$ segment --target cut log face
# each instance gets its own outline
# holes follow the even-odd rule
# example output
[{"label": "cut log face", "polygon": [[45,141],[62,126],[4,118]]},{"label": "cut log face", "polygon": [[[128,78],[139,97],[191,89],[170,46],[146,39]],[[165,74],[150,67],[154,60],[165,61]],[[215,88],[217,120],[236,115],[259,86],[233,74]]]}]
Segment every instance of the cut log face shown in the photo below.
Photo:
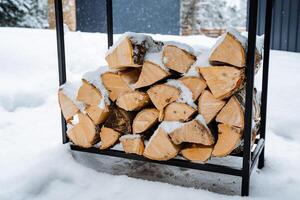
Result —
[{"label": "cut log face", "polygon": [[189,120],[197,110],[190,106],[184,103],[177,102],[173,102],[166,106],[166,107],[164,110],[164,121],[179,121],[184,122]]},{"label": "cut log face", "polygon": [[198,144],[209,145],[213,145],[215,141],[214,137],[209,129],[204,125],[197,120],[193,120],[193,121],[185,123],[184,126],[174,130],[173,132],[169,133],[169,135],[174,144],[180,144],[184,142],[194,143]]},{"label": "cut log face", "polygon": [[200,95],[206,87],[206,83],[205,82],[202,78],[198,77],[195,77],[191,76],[189,77],[183,77],[179,79],[185,86],[189,88],[192,93],[194,102],[196,100],[197,100]]},{"label": "cut log face", "polygon": [[219,113],[216,118],[216,121],[222,123],[238,127],[243,129],[244,127],[244,113],[242,105],[239,103],[238,99],[234,96],[232,96],[225,106],[223,108]]},{"label": "cut log face", "polygon": [[114,50],[114,51],[107,55],[106,58],[105,58],[109,66],[110,67],[116,69],[127,67],[140,67],[140,65],[135,64],[133,58],[133,47],[128,37],[125,37],[118,45]]},{"label": "cut log face", "polygon": [[133,89],[122,79],[121,75],[116,73],[111,72],[107,72],[103,74],[102,73],[101,79],[102,77],[102,81],[105,87],[109,92],[109,98],[113,101],[114,101],[121,95],[127,92],[133,91]]},{"label": "cut log face", "polygon": [[226,98],[230,96],[236,91],[237,91],[242,84],[244,79],[244,71],[242,70],[237,69],[233,67],[225,66],[219,66],[217,67],[211,67],[199,68],[201,74],[204,78],[210,90],[214,96],[214,97],[218,99],[222,99]]},{"label": "cut log face", "polygon": [[212,155],[216,157],[223,157],[228,155],[240,144],[241,140],[241,129],[236,127],[231,126],[227,124],[219,124],[218,127],[218,139],[215,145],[213,150]]},{"label": "cut log face", "polygon": [[82,84],[78,91],[77,100],[85,103],[88,105],[95,105],[93,106],[99,105],[102,98],[101,92],[95,87],[86,81],[84,80],[82,80]]},{"label": "cut log face", "polygon": [[168,160],[173,158],[178,154],[179,148],[175,145],[174,145],[165,131],[161,128],[159,128],[152,136],[147,144],[144,152],[143,155],[147,158],[154,160],[163,161]]},{"label": "cut log face", "polygon": [[195,62],[196,58],[195,56],[175,46],[171,45],[168,45],[164,47],[163,54],[163,62],[167,68],[171,69],[180,73],[186,73],[189,69],[191,65]]},{"label": "cut log face", "polygon": [[143,155],[144,149],[144,143],[140,135],[125,135],[120,138],[120,141],[124,150],[126,153],[130,153],[139,155]]},{"label": "cut log face", "polygon": [[140,88],[144,87],[149,86],[167,77],[171,74],[170,73],[164,70],[159,66],[151,62],[147,61],[145,61],[142,67],[142,70],[138,80],[135,85],[135,88]]},{"label": "cut log face", "polygon": [[95,125],[92,121],[87,115],[80,113],[78,115],[79,122],[78,123],[73,125],[68,125],[72,127],[70,128],[68,128],[67,133],[68,136],[71,141],[76,145],[86,148],[91,147],[94,143],[98,141],[99,135],[98,137],[97,129]]},{"label": "cut log face", "polygon": [[105,122],[104,125],[106,128],[110,128],[115,130],[116,131],[124,134],[128,134],[131,133],[132,127],[132,114],[120,108],[116,107],[110,107],[111,113]]},{"label": "cut log face", "polygon": [[139,77],[141,72],[141,68],[128,68],[130,69],[123,70],[118,72],[118,73],[121,77],[127,84],[128,85],[135,84],[137,81]]},{"label": "cut log face", "polygon": [[66,121],[69,122],[75,114],[76,115],[79,111],[79,109],[70,98],[65,95],[60,89],[58,93],[59,104],[62,111],[62,113]]},{"label": "cut log face", "polygon": [[107,106],[103,109],[102,109],[97,106],[88,106],[85,111],[95,124],[98,125],[104,123],[107,118],[108,118],[109,114],[110,114],[109,109]]},{"label": "cut log face", "polygon": [[116,102],[117,105],[121,108],[127,111],[134,111],[139,110],[144,107],[150,103],[150,99],[147,93],[142,92],[138,91],[133,91],[131,92],[125,93],[119,96]]},{"label": "cut log face", "polygon": [[181,150],[181,153],[183,157],[194,162],[206,162],[211,156],[213,150],[213,146],[209,146],[199,145],[193,144],[188,147]]},{"label": "cut log face", "polygon": [[160,84],[150,88],[147,92],[151,100],[154,105],[158,110],[162,110],[165,106],[177,100],[180,96],[180,90],[175,87],[168,85],[164,84]]},{"label": "cut log face", "polygon": [[211,121],[218,113],[223,107],[224,106],[226,102],[221,100],[216,99],[208,90],[205,90],[201,95],[199,98],[198,105],[198,111],[204,118],[207,124],[211,122]]},{"label": "cut log face", "polygon": [[212,64],[220,63],[223,64],[227,64],[232,65],[238,67],[245,67],[246,63],[246,56],[244,48],[241,42],[234,35],[229,32],[222,36],[218,42],[216,47],[211,54],[209,60]]},{"label": "cut log face", "polygon": [[100,149],[106,149],[114,145],[118,140],[121,134],[118,132],[110,128],[104,127],[102,127],[100,132],[100,136],[101,142]]},{"label": "cut log face", "polygon": [[144,109],[139,112],[136,116],[133,121],[133,134],[142,133],[149,129],[158,122],[159,111],[157,109],[153,108],[147,108],[149,109]]}]

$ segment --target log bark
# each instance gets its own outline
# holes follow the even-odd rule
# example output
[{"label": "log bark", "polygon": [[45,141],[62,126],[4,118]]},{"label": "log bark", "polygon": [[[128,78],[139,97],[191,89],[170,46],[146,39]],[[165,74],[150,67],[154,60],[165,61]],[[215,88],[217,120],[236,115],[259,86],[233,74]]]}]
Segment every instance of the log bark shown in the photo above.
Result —
[{"label": "log bark", "polygon": [[121,108],[127,111],[134,111],[142,109],[144,107],[150,103],[150,99],[147,93],[142,92],[138,91],[131,91],[133,92],[128,92],[123,94],[119,96],[116,102],[117,105]]},{"label": "log bark", "polygon": [[132,130],[132,121],[133,117],[132,113],[126,111],[122,109],[115,106],[110,107],[111,113],[105,122],[104,125],[106,128],[110,128],[120,133],[125,134],[130,134]]},{"label": "log bark", "polygon": [[132,129],[134,134],[142,133],[146,131],[156,124],[158,121],[159,112],[157,109],[153,108],[148,108],[140,111],[136,116],[133,121]]},{"label": "log bark", "polygon": [[172,143],[172,142],[166,132],[161,128],[159,128],[152,136],[149,141],[145,148],[143,155],[145,157],[153,160],[164,161],[174,158],[178,153],[179,151],[179,147]]},{"label": "log bark", "polygon": [[113,146],[118,140],[121,135],[121,134],[113,129],[103,126],[101,129],[100,134],[101,143],[100,148],[101,150],[106,149]]},{"label": "log bark", "polygon": [[216,67],[211,67],[199,68],[199,71],[206,81],[206,83],[211,91],[215,98],[220,99],[224,99],[231,96],[231,95],[239,89],[243,85],[244,77],[244,70],[241,70],[233,67],[225,66],[214,66]]},{"label": "log bark", "polygon": [[139,135],[125,135],[120,138],[120,141],[125,152],[128,153],[140,155],[143,155],[144,149],[144,143],[141,136]]},{"label": "log bark", "polygon": [[199,162],[203,163],[207,161],[211,156],[213,150],[213,146],[206,146],[197,144],[193,144],[181,150],[181,153],[183,157],[191,161],[195,162]]},{"label": "log bark", "polygon": [[80,114],[73,116],[79,119],[76,119],[76,122],[70,123],[68,125],[67,135],[72,142],[76,145],[86,148],[90,147],[94,144],[99,141],[98,127],[94,124],[92,120],[86,115],[81,113],[78,113]]},{"label": "log bark", "polygon": [[190,106],[184,103],[177,102],[173,102],[173,103],[168,104],[164,110],[164,121],[179,121],[183,122],[187,121],[195,114],[197,110]]},{"label": "log bark", "polygon": [[63,115],[66,121],[69,122],[75,114],[76,115],[80,111],[79,109],[71,99],[62,92],[62,90],[59,90],[58,94],[59,104]]},{"label": "log bark", "polygon": [[156,64],[149,61],[145,61],[142,67],[141,73],[139,77],[139,78],[134,87],[136,88],[140,88],[144,87],[149,86],[159,81],[164,79],[170,75],[170,73],[169,72],[164,70],[159,66]]},{"label": "log bark", "polygon": [[190,76],[188,77],[183,77],[179,79],[185,86],[189,88],[192,93],[193,97],[193,100],[196,101],[200,95],[204,90],[206,88],[206,84],[204,80],[203,79],[199,77]]},{"label": "log bark", "polygon": [[212,155],[216,157],[223,157],[228,155],[240,144],[242,135],[242,131],[241,128],[236,127],[226,124],[219,124],[218,127],[218,139],[215,145],[213,150]]},{"label": "log bark", "polygon": [[162,110],[166,105],[175,101],[179,98],[180,94],[180,90],[175,87],[169,85],[163,84],[158,84],[160,85],[156,85],[150,88],[147,92],[151,100],[154,105],[158,110]]},{"label": "log bark", "polygon": [[207,124],[211,122],[211,119],[212,121],[221,109],[222,109],[226,102],[225,101],[216,99],[211,93],[210,91],[206,90],[205,91],[204,90],[199,98],[198,105],[198,111],[204,118]]},{"label": "log bark", "polygon": [[184,142],[199,144],[206,145],[212,145],[215,143],[215,139],[211,132],[209,128],[199,120],[195,118],[195,120],[186,123],[181,127],[172,131],[169,135],[174,144],[180,144]]},{"label": "log bark", "polygon": [[96,125],[98,125],[104,123],[105,121],[108,117],[110,113],[109,107],[107,105],[103,110],[101,107],[100,109],[98,105],[96,106],[87,106],[87,108],[85,110],[88,115]]},{"label": "log bark", "polygon": [[196,61],[196,57],[193,55],[184,50],[177,47],[178,46],[170,45],[166,45],[163,50],[163,63],[164,63],[166,67],[180,73],[186,73],[194,62]]},{"label": "log bark", "polygon": [[114,101],[121,95],[127,92],[133,91],[133,90],[122,77],[120,74],[111,72],[107,72],[103,74],[102,73],[101,77],[103,84],[108,91],[109,93],[109,98],[113,101]]}]

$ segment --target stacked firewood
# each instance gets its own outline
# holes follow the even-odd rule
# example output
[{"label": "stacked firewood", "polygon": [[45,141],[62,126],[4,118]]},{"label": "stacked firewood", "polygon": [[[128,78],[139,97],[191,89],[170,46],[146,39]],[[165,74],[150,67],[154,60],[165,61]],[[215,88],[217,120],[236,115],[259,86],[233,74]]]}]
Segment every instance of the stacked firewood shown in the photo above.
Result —
[{"label": "stacked firewood", "polygon": [[[212,156],[219,157],[226,156],[241,149],[243,142],[245,91],[245,78],[247,38],[234,29],[230,29],[220,38],[212,49],[196,52],[192,47],[181,43],[156,41],[147,35],[134,33],[125,33],[108,51],[105,59],[109,65],[84,74],[80,83],[76,84],[67,83],[60,87],[58,94],[60,107],[68,125],[67,136],[76,145],[87,148],[95,146],[101,149],[116,148],[120,143],[124,152],[141,155],[150,159],[164,161],[180,156],[192,161],[205,162]],[[259,101],[254,94],[253,105],[253,141],[255,138],[260,121]],[[261,52],[262,47],[257,44],[255,60],[256,71],[258,71],[262,57]]]}]

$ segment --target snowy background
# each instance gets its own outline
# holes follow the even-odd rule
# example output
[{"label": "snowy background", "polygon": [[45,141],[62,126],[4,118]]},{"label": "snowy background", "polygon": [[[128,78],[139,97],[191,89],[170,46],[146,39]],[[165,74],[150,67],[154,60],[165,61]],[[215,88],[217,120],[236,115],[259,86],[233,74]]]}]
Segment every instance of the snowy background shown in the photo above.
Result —
[{"label": "snowy background", "polygon": [[[70,151],[68,145],[61,145],[60,111],[57,100],[58,78],[56,43],[55,32],[51,30],[8,28],[0,28],[0,169],[0,200],[23,199],[119,199],[127,200],[140,199],[209,199],[245,199],[238,196],[240,191],[240,179],[211,173],[185,169],[110,158],[103,156],[74,152]],[[299,66],[300,54],[280,51],[271,51],[266,149],[266,167],[262,170],[254,170],[251,179],[251,191],[249,199],[299,199],[298,194],[300,186],[300,130],[299,125],[300,115],[300,70]],[[95,34],[66,32],[65,37],[66,42],[67,72],[69,80],[78,80],[84,72],[95,69],[99,66],[105,64],[104,56],[107,48],[106,34]],[[165,40],[176,40],[200,47],[205,46],[210,47],[216,40],[202,36],[190,36],[186,37],[153,35],[154,39]],[[233,164],[240,164],[239,160]]]}]

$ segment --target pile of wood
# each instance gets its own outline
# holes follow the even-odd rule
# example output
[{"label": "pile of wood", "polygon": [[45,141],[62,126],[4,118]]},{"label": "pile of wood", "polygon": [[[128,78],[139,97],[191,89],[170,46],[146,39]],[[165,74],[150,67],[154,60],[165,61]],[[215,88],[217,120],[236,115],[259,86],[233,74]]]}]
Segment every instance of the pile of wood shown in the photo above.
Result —
[{"label": "pile of wood", "polygon": [[[204,162],[213,156],[222,157],[242,149],[244,124],[245,84],[246,53],[247,39],[235,30],[228,30],[217,42],[215,46],[207,51],[195,52],[193,48],[185,44],[174,42],[166,42],[156,41],[147,35],[132,33],[125,33],[109,50],[106,55],[107,67],[101,67],[95,71],[86,73],[79,84],[66,83],[58,91],[60,107],[68,125],[67,135],[74,144],[86,148],[96,146],[101,149],[116,148],[120,143],[124,152],[141,155],[150,159],[164,161],[180,156],[192,161]],[[254,108],[253,119],[254,123],[253,140],[259,125],[260,116],[258,100],[254,94],[253,104]],[[256,57],[256,67],[258,71],[261,58],[261,47],[257,46]]]}]

